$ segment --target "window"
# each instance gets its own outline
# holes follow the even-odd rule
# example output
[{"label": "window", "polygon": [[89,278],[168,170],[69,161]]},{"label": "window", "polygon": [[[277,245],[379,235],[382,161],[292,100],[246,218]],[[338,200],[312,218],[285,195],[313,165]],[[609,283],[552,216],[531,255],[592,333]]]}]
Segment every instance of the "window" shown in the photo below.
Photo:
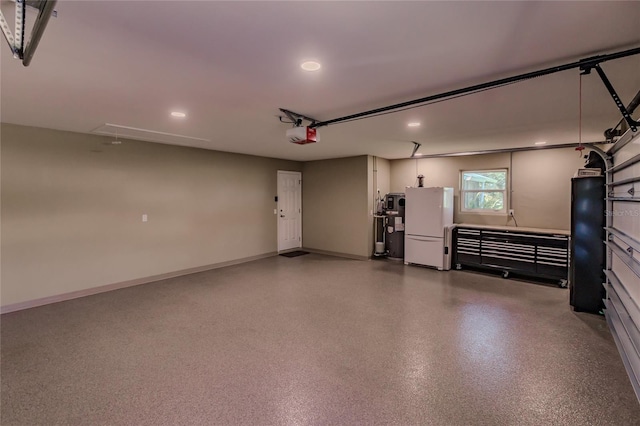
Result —
[{"label": "window", "polygon": [[507,169],[500,169],[498,170],[461,171],[460,205],[463,212],[485,212],[502,213],[506,214],[507,198],[506,184],[507,178]]}]

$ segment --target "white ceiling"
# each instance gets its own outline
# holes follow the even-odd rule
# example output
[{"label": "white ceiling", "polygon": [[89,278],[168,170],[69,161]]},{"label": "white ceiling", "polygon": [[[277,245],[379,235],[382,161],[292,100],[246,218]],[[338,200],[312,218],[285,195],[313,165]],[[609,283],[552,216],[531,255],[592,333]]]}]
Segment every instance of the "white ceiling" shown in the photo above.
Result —
[{"label": "white ceiling", "polygon": [[[178,143],[210,149],[297,160],[308,160],[369,154],[392,159],[410,156],[413,140],[421,142],[423,154],[528,146],[542,139],[553,145],[578,141],[580,95],[578,70],[567,71],[452,100],[384,116],[320,128],[320,143],[298,147],[285,141],[286,125],[278,121],[279,107],[324,120],[589,57],[640,46],[640,2],[260,2],[150,1],[58,1],[58,18],[52,18],[29,68],[12,58],[6,42],[1,43],[1,121],[85,133],[109,123],[209,140],[187,139]],[[616,124],[621,115],[595,72],[582,78],[582,141],[602,141],[602,131]],[[601,65],[626,105],[640,88],[640,54]],[[298,65],[307,58],[317,58],[324,67],[317,73],[306,73]],[[187,111],[188,118],[181,120],[168,116],[175,109]],[[420,128],[407,128],[407,122],[421,121]]]}]

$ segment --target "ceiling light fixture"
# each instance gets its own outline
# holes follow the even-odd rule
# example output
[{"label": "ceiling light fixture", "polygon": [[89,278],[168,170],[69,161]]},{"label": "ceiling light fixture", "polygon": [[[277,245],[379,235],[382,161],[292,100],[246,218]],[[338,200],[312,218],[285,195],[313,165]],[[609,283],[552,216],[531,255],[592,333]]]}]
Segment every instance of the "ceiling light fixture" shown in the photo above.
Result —
[{"label": "ceiling light fixture", "polygon": [[303,70],[311,72],[316,71],[317,71],[321,68],[321,64],[319,62],[315,61],[304,61],[300,66]]},{"label": "ceiling light fixture", "polygon": [[422,124],[419,122],[411,122],[407,124],[409,128],[410,127],[418,127]]},{"label": "ceiling light fixture", "polygon": [[544,145],[548,142],[544,141],[538,141],[540,142],[535,142],[535,145]]},{"label": "ceiling light fixture", "polygon": [[177,111],[173,111],[172,113],[171,111],[171,116],[178,118],[184,118],[186,117],[186,113]]}]

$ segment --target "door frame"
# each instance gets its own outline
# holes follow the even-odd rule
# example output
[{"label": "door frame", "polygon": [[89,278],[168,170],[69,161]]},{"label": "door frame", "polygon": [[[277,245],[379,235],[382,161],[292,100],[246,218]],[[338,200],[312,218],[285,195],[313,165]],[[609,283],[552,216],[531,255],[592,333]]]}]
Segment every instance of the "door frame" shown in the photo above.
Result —
[{"label": "door frame", "polygon": [[[302,172],[296,171],[278,170],[277,173],[276,183],[277,191],[276,213],[277,233],[277,252],[288,250],[298,249],[302,247],[302,187],[301,183],[302,179]],[[300,196],[298,200],[299,215],[298,225],[299,245],[293,248],[281,249],[280,230],[280,218],[279,207],[281,198],[280,189],[280,176],[286,174],[296,174],[300,182]]]}]

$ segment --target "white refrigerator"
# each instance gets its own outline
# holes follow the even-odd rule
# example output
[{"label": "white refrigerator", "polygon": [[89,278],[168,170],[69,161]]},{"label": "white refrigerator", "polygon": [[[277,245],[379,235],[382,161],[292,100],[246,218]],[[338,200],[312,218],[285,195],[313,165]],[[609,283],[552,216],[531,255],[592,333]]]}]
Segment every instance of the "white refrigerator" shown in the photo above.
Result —
[{"label": "white refrigerator", "polygon": [[453,188],[434,187],[428,188],[417,187],[419,188],[406,188],[405,211],[405,239],[404,260],[405,264],[416,264],[434,267],[440,270],[450,270],[450,234],[453,224]]}]

